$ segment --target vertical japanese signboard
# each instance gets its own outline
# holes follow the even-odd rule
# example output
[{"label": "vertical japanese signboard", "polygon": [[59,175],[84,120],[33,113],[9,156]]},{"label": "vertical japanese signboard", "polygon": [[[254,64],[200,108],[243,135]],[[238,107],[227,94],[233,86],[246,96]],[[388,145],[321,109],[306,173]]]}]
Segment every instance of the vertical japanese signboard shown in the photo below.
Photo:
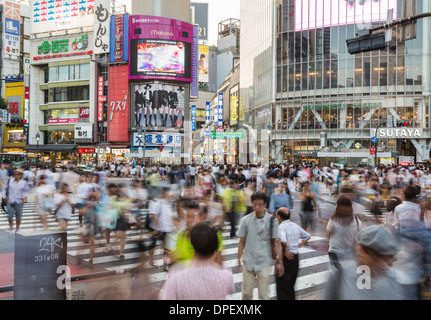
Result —
[{"label": "vertical japanese signboard", "polygon": [[111,79],[109,89],[108,119],[108,142],[125,142],[130,140],[129,126],[130,124],[129,103],[128,92],[129,94],[128,71],[128,65],[121,65],[117,66],[111,66],[109,69],[109,78]]},{"label": "vertical japanese signboard", "polygon": [[192,72],[192,77],[191,90],[190,97],[193,98],[197,98],[198,96],[198,43],[198,26],[194,24],[193,29],[193,42],[192,55],[193,59]]},{"label": "vertical japanese signboard", "polygon": [[98,118],[97,116],[98,121],[103,121],[103,102],[105,101],[106,97],[103,96],[103,76],[99,76],[98,79]]},{"label": "vertical japanese signboard", "polygon": [[114,56],[115,62],[119,62],[123,60],[123,15],[116,15],[115,18],[115,40],[114,48],[115,52]]},{"label": "vertical japanese signboard", "polygon": [[206,124],[210,123],[210,102],[206,102],[205,117],[205,122]]},{"label": "vertical japanese signboard", "polygon": [[94,24],[94,54],[100,54],[109,53],[110,31],[110,19],[109,21],[110,13],[110,0],[96,0],[96,4]]},{"label": "vertical japanese signboard", "polygon": [[20,5],[15,3],[5,2],[5,20],[4,39],[4,43],[3,47],[4,49],[4,53],[9,55],[18,56],[20,55]]},{"label": "vertical japanese signboard", "polygon": [[223,131],[223,93],[219,93],[218,96],[218,125],[219,131]]},{"label": "vertical japanese signboard", "polygon": [[191,110],[191,121],[192,131],[195,131],[196,129],[196,105],[192,105]]}]

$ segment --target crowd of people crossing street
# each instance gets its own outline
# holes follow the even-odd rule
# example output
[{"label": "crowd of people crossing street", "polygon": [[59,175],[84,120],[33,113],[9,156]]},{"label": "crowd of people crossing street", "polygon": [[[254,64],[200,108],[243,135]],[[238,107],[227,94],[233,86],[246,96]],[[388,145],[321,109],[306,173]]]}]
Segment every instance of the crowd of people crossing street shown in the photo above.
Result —
[{"label": "crowd of people crossing street", "polygon": [[[0,166],[0,186],[2,190],[2,210],[7,218],[10,237],[20,231],[24,205],[31,201],[39,218],[41,230],[57,230],[69,232],[71,220],[77,218],[79,222],[78,234],[82,242],[89,250],[89,268],[94,269],[97,243],[100,238],[104,253],[115,255],[121,260],[125,259],[126,244],[132,230],[142,256],[141,262],[149,268],[159,268],[168,275],[158,295],[143,293],[142,297],[172,300],[225,299],[235,291],[232,267],[225,264],[221,253],[229,240],[237,240],[236,262],[242,274],[241,299],[250,301],[257,287],[258,299],[268,300],[270,284],[275,277],[276,298],[280,300],[296,300],[295,286],[301,266],[301,250],[311,246],[310,240],[322,230],[327,243],[327,254],[331,272],[323,293],[324,299],[371,299],[412,300],[429,299],[431,264],[431,168],[419,165],[414,167],[380,166],[376,168],[356,166],[321,166],[314,164],[266,165],[219,165],[210,163],[182,165],[167,165],[159,164],[145,167],[122,163],[112,163],[87,171],[71,165],[53,168],[47,166],[15,168],[6,164]],[[155,254],[162,251],[162,266],[156,265]],[[47,219],[55,216],[56,226],[50,226]],[[78,264],[82,259],[78,251],[77,258]]]}]

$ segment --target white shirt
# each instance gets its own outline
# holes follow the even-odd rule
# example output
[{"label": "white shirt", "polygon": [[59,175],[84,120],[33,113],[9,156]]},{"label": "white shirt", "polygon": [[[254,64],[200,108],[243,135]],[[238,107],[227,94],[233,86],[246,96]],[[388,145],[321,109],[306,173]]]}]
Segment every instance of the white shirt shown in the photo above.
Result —
[{"label": "white shirt", "polygon": [[286,250],[294,254],[298,254],[299,244],[300,240],[306,240],[310,239],[311,235],[295,223],[294,223],[289,220],[285,220],[279,225],[280,241],[285,242],[287,246]]},{"label": "white shirt", "polygon": [[164,199],[158,199],[158,200],[150,202],[149,208],[151,214],[157,215],[159,223],[159,228],[156,224],[154,220],[151,220],[150,225],[152,229],[161,231],[169,233],[175,230],[174,222],[173,221],[176,216],[176,214],[170,202],[169,202]]},{"label": "white shirt", "polygon": [[[11,179],[7,180],[4,186],[2,193],[2,197],[4,198],[8,198],[8,202],[11,203],[22,203],[24,198],[27,198],[30,190],[29,191],[29,186],[27,182],[26,181],[21,179],[17,182],[16,183],[15,178],[9,178]],[[8,189],[8,196],[6,196],[7,192]]]},{"label": "white shirt", "polygon": [[403,203],[395,207],[394,212],[394,227],[398,230],[403,225],[409,225],[412,221],[413,223],[417,222],[420,222],[421,209],[419,205],[415,203],[408,201],[403,201]]}]

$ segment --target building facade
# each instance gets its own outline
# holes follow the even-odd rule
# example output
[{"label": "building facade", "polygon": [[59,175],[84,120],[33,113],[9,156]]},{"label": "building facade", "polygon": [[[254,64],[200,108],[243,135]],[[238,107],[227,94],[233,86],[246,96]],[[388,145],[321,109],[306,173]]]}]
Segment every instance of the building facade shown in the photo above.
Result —
[{"label": "building facade", "polygon": [[[359,30],[384,24],[388,18],[388,10],[393,9],[393,21],[401,18],[403,1],[391,0],[356,2],[341,0],[333,1],[297,0],[269,1],[241,1],[241,64],[254,67],[241,68],[241,95],[245,100],[250,122],[257,131],[259,161],[271,160],[278,163],[310,160],[328,164],[332,163],[371,164],[375,155],[370,155],[371,139],[378,136],[377,153],[379,163],[397,163],[400,157],[412,157],[414,162],[423,162],[429,160],[431,122],[429,109],[431,48],[429,35],[430,27],[429,17],[418,21],[416,39],[406,40],[402,37],[402,26],[392,27],[392,38],[387,44],[387,49],[352,55],[347,52],[346,40],[354,38]],[[431,11],[431,1],[418,1],[418,14]]]}]

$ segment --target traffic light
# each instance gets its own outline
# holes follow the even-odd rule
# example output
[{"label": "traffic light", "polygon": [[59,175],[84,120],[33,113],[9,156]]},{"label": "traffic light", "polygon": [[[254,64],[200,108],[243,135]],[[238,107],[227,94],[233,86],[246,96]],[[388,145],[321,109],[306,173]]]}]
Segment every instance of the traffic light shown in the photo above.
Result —
[{"label": "traffic light", "polygon": [[370,155],[374,155],[375,151],[375,150],[372,146],[370,149]]},{"label": "traffic light", "polygon": [[381,50],[386,48],[387,46],[385,35],[385,33],[381,33],[371,34],[368,30],[364,30],[361,37],[354,38],[346,40],[349,54],[355,54],[363,52],[367,52],[375,50]]},{"label": "traffic light", "polygon": [[401,120],[401,119],[397,121],[397,127],[408,127],[409,125],[408,121],[404,120]]}]

